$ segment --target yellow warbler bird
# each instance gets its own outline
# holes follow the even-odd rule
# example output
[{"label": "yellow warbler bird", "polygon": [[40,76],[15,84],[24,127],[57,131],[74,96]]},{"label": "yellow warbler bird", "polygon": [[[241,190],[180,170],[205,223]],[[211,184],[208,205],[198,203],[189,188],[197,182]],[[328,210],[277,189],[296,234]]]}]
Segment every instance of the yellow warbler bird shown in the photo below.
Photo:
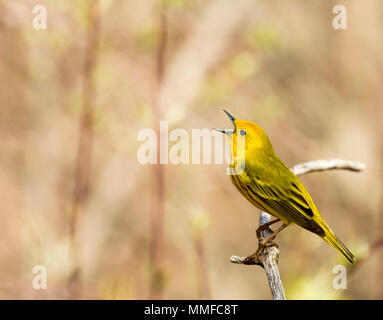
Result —
[{"label": "yellow warbler bird", "polygon": [[[352,263],[356,262],[354,256],[347,248],[335,235],[322,218],[309,193],[298,178],[277,156],[268,137],[261,127],[251,122],[237,119],[224,110],[234,125],[234,130],[215,129],[219,132],[223,132],[228,139],[233,151],[232,155],[235,161],[230,164],[230,176],[233,183],[240,193],[257,208],[278,218],[260,227],[264,228],[279,221],[283,223],[280,228],[264,241],[263,245],[274,239],[276,235],[292,222],[316,234],[344,255]],[[244,151],[238,150],[239,141],[244,141]],[[238,166],[239,162],[243,165]]]}]

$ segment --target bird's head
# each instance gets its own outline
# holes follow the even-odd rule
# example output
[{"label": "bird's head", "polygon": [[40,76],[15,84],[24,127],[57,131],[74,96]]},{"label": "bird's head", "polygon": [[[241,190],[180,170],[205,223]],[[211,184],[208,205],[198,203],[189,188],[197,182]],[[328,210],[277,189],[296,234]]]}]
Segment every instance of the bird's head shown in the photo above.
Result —
[{"label": "bird's head", "polygon": [[227,110],[223,110],[227,115],[234,125],[234,129],[231,130],[227,129],[214,129],[225,134],[232,148],[233,148],[234,156],[236,156],[237,145],[240,141],[244,142],[244,146],[246,151],[246,157],[248,157],[248,151],[252,152],[255,151],[265,150],[271,148],[271,144],[266,134],[263,129],[254,123],[249,121],[242,120],[234,118]]}]

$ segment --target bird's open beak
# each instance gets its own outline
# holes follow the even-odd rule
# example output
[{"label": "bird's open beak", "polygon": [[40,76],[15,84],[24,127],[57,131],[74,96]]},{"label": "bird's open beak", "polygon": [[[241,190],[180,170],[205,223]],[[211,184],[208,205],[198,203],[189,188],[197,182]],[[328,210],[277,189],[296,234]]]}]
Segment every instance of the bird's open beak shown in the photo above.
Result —
[{"label": "bird's open beak", "polygon": [[224,134],[229,133],[228,131],[230,130],[224,129],[215,128],[213,129],[219,132],[224,133]]},{"label": "bird's open beak", "polygon": [[235,120],[236,120],[229,112],[224,109],[223,110],[227,115],[232,122],[235,128]]},{"label": "bird's open beak", "polygon": [[223,110],[227,115],[232,122],[234,126],[234,130],[226,129],[219,129],[215,128],[216,131],[226,134],[232,134],[235,130],[236,126],[235,123],[235,119],[229,112],[224,109]]}]

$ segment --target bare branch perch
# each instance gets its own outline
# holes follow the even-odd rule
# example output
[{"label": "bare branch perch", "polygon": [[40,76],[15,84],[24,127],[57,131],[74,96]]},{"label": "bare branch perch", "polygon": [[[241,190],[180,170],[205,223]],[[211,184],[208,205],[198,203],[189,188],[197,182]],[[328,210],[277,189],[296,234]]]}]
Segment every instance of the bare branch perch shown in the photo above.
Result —
[{"label": "bare branch perch", "polygon": [[317,160],[308,162],[294,166],[291,170],[298,176],[303,175],[308,173],[324,171],[335,170],[347,170],[357,172],[364,170],[365,166],[364,164],[348,160],[336,159],[328,159],[326,160]]},{"label": "bare branch perch", "polygon": [[[266,274],[274,301],[275,300],[284,300],[286,299],[278,267],[279,249],[274,241],[271,246],[266,246],[260,255],[258,261],[254,261],[253,263],[249,263],[247,257],[231,256],[230,261],[236,264],[252,264],[259,265],[265,269]],[[327,160],[316,160],[297,165],[292,168],[292,172],[298,176],[314,172],[333,170],[347,170],[355,172],[359,172],[366,168],[364,164],[352,161],[339,159],[329,159]],[[259,227],[270,221],[271,216],[267,213],[261,211],[259,222]],[[261,233],[262,237],[266,238],[272,234],[272,233],[269,227]]]}]

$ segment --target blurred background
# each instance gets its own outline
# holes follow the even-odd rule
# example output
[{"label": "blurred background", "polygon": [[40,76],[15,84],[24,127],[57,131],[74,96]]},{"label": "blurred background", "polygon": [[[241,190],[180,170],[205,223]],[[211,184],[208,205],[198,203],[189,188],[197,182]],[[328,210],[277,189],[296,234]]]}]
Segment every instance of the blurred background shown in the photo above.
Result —
[{"label": "blurred background", "polygon": [[[35,299],[148,299],[270,299],[271,295],[263,268],[230,264],[230,255],[246,256],[255,250],[259,212],[232,186],[224,165],[141,165],[137,160],[137,133],[146,127],[158,130],[159,120],[169,120],[169,129],[232,128],[222,110],[223,106],[237,117],[255,122],[267,132],[279,157],[289,166],[311,160],[333,157],[359,161],[367,165],[363,173],[336,171],[311,174],[301,178],[328,224],[361,262],[348,270],[347,290],[333,290],[333,267],[347,261],[320,238],[294,225],[278,236],[281,276],[288,299],[383,299],[382,187],[383,183],[382,101],[383,59],[383,2],[378,0],[359,1],[283,0],[264,1],[244,0],[149,0],[145,1],[89,0],[54,1],[42,0],[0,0],[0,187],[2,198],[0,202],[0,299]],[[334,30],[332,7],[341,3],[347,7],[347,30]],[[35,290],[32,286],[34,265],[44,265],[47,270],[47,290]],[[35,30],[32,9],[38,4],[45,5],[47,12],[47,29]]]}]

